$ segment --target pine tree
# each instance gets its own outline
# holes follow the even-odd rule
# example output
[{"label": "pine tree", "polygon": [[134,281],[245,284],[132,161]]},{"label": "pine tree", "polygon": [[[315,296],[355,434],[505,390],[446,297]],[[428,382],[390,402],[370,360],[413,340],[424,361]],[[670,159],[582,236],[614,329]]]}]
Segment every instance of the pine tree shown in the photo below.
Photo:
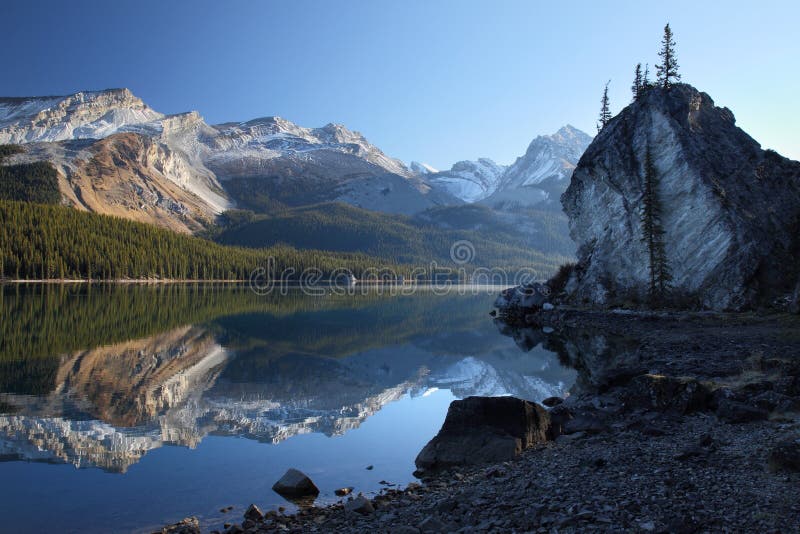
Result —
[{"label": "pine tree", "polygon": [[651,83],[649,77],[649,63],[646,63],[644,72],[643,76],[642,85],[643,91],[645,91],[650,88],[652,84]]},{"label": "pine tree", "polygon": [[645,156],[644,173],[644,189],[642,199],[642,208],[643,242],[647,245],[649,269],[649,286],[648,291],[651,303],[655,305],[662,303],[670,288],[671,276],[665,250],[664,237],[665,233],[662,224],[662,209],[658,194],[658,184],[659,180],[649,147],[647,147]]},{"label": "pine tree", "polygon": [[633,83],[631,87],[632,92],[633,96],[633,100],[637,100],[643,92],[643,83],[642,68],[641,63],[637,63],[635,70],[635,75]]},{"label": "pine tree", "polygon": [[666,24],[662,41],[662,48],[659,54],[663,63],[656,66],[657,72],[657,82],[665,89],[669,89],[673,83],[678,81],[682,78],[678,72],[679,67],[675,55],[675,44],[670,26]]},{"label": "pine tree", "polygon": [[612,117],[610,110],[610,101],[608,95],[608,87],[610,80],[606,83],[601,102],[601,110],[597,127],[597,131],[600,132],[606,125]]}]

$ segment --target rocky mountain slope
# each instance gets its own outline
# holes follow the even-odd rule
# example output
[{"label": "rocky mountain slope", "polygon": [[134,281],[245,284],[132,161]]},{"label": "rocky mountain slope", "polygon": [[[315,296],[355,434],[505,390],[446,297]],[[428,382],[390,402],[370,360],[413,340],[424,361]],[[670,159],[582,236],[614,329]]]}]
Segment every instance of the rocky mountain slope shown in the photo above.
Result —
[{"label": "rocky mountain slope", "polygon": [[643,166],[647,149],[651,152],[657,178],[656,196],[661,206],[666,261],[672,275],[673,294],[714,310],[741,309],[769,303],[772,299],[790,293],[798,278],[797,256],[800,246],[800,165],[762,147],[736,125],[732,111],[716,106],[710,96],[682,83],[668,91],[654,88],[611,120],[582,156],[561,202],[569,218],[571,236],[579,246],[579,267],[567,286],[576,302],[606,305],[643,298],[648,286],[649,262],[642,229]]},{"label": "rocky mountain slope", "polygon": [[[27,153],[5,163],[43,159],[53,162],[61,176],[60,184],[65,201],[82,208],[146,221],[190,232],[231,206],[260,199],[290,205],[300,205],[326,200],[338,200],[380,211],[411,214],[437,205],[461,202],[445,192],[436,191],[399,161],[388,157],[359,134],[334,123],[317,129],[304,128],[277,117],[210,126],[195,112],[167,116],[153,110],[125,88],[55,97],[0,98],[0,144],[26,143]],[[123,173],[104,165],[104,161],[122,161]]]},{"label": "rocky mountain slope", "polygon": [[504,208],[518,206],[535,206],[560,211],[559,197],[566,189],[575,166],[586,148],[592,141],[592,137],[568,124],[550,136],[539,136],[532,141],[525,154],[508,167],[499,179],[494,191],[484,200],[485,204],[498,208]]},{"label": "rocky mountain slope", "polygon": [[500,165],[487,158],[480,158],[475,161],[460,161],[449,170],[439,171],[413,161],[410,170],[426,179],[432,186],[448,193],[468,203],[480,202],[490,207],[503,209],[536,207],[560,211],[559,197],[567,188],[571,174],[581,155],[592,140],[591,136],[568,124],[551,135],[538,136],[530,144],[525,154],[509,166]]},{"label": "rocky mountain slope", "polygon": [[[483,199],[490,195],[496,190],[498,183],[506,170],[505,166],[499,165],[488,158],[480,158],[475,161],[460,161],[453,165],[450,170],[430,172],[428,168],[422,168],[424,176],[431,185],[448,193],[468,203],[472,203]],[[412,164],[412,168],[419,168]]]}]

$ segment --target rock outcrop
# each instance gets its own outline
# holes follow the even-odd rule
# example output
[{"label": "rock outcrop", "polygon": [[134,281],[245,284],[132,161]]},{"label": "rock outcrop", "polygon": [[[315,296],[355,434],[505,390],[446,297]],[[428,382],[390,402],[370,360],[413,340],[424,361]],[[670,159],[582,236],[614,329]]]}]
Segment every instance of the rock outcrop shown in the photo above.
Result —
[{"label": "rock outcrop", "polygon": [[579,245],[579,264],[566,289],[575,303],[607,306],[645,299],[649,277],[648,251],[643,240],[642,215],[645,153],[650,150],[657,176],[656,196],[661,205],[665,255],[672,277],[673,295],[688,304],[719,310],[739,310],[767,304],[792,292],[798,277],[797,253],[800,248],[800,164],[764,149],[736,125],[732,111],[715,106],[712,98],[688,85],[680,84],[667,91],[655,87],[611,120],[581,157],[569,187],[560,200],[569,219],[571,237]]},{"label": "rock outcrop", "polygon": [[444,423],[438,434],[424,447],[415,460],[416,466],[423,470],[432,470],[464,465],[510,460],[527,448],[554,438],[547,410],[540,405],[512,397],[469,397],[451,403]]}]

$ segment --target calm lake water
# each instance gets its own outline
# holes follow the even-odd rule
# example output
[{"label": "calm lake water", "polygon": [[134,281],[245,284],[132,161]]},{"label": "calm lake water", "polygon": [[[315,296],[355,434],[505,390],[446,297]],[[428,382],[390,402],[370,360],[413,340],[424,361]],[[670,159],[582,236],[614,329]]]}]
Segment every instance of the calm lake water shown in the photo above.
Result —
[{"label": "calm lake water", "polygon": [[[295,289],[260,297],[244,287],[189,285],[141,286],[4,286],[0,293],[0,532],[140,532],[196,514],[206,529],[220,528],[225,521],[237,522],[250,502],[267,509],[290,505],[270,488],[289,466],[305,471],[322,490],[318,502],[334,502],[334,489],[350,485],[365,493],[378,493],[383,481],[404,486],[413,480],[414,457],[442,425],[450,401],[472,395],[511,395],[538,401],[551,395],[564,395],[575,380],[575,371],[561,366],[557,356],[528,339],[503,336],[488,315],[498,289],[453,290],[443,295],[421,289],[413,295],[387,295],[375,290],[346,295],[307,296]],[[235,506],[229,514],[220,513],[220,507]]]}]

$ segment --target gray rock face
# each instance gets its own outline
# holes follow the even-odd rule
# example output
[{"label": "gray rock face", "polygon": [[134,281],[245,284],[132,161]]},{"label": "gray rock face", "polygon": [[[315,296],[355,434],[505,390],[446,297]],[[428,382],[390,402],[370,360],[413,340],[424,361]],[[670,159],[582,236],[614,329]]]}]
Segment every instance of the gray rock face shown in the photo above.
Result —
[{"label": "gray rock face", "polygon": [[657,192],[662,207],[666,257],[673,276],[674,294],[689,298],[690,302],[717,310],[742,309],[770,302],[774,297],[789,294],[796,285],[798,270],[796,259],[800,241],[800,163],[783,158],[775,152],[762,150],[759,144],[736,126],[734,116],[729,109],[716,107],[710,96],[682,83],[667,91],[655,88],[613,118],[584,153],[561,200],[569,220],[571,237],[579,245],[579,265],[567,288],[575,302],[605,306],[645,297],[648,277],[647,249],[643,241],[641,217],[645,152],[650,149],[659,180]]},{"label": "gray rock face", "polygon": [[446,468],[452,466],[504,461],[512,459],[527,447],[554,439],[547,410],[537,404],[512,397],[469,397],[451,403],[444,423],[438,434],[422,449],[415,462],[418,468],[426,470]]},{"label": "gray rock face", "polygon": [[292,468],[290,468],[272,487],[273,491],[283,496],[292,497],[298,497],[315,496],[319,494],[319,490],[310,478],[300,471]]}]

